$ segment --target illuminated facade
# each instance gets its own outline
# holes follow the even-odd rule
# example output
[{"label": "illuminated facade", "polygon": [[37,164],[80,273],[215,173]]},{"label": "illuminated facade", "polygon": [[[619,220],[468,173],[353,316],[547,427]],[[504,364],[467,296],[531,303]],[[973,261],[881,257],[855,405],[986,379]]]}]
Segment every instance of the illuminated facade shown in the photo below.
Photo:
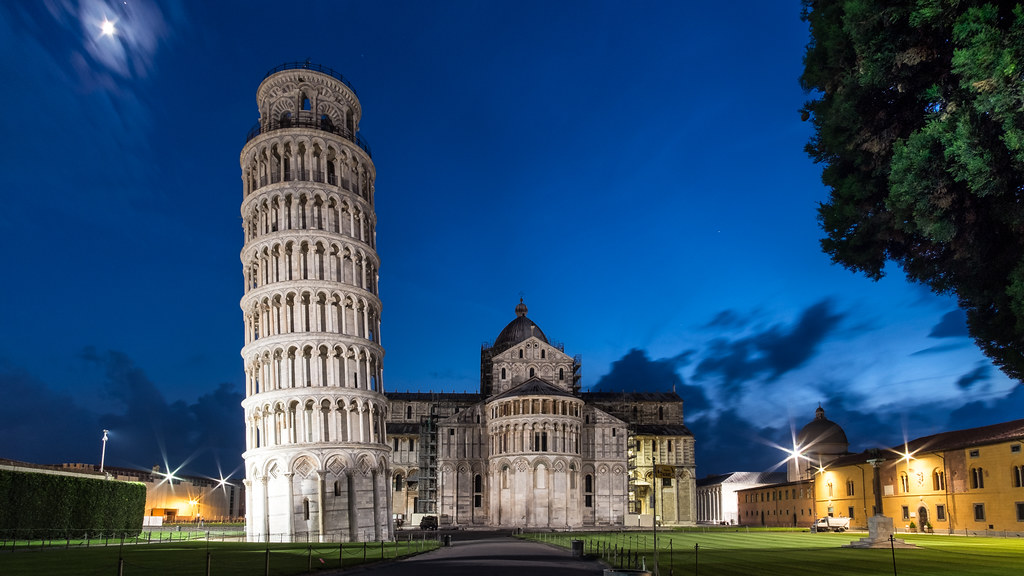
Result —
[{"label": "illuminated facade", "polygon": [[252,540],[387,540],[392,534],[389,498],[390,454],[384,431],[388,405],[383,393],[380,333],[381,302],[378,295],[379,259],[375,250],[374,167],[368,147],[358,134],[362,108],[353,89],[339,73],[307,63],[283,65],[269,72],[256,91],[260,122],[250,132],[240,155],[243,195],[241,212],[245,243],[240,254],[245,285],[241,302],[246,340],[241,352],[246,374],[244,409],[246,440],[247,536]]},{"label": "illuminated facade", "polygon": [[[521,301],[512,320],[492,343],[481,349],[481,392],[477,394],[391,393],[388,430],[394,456],[392,511],[398,518],[415,525],[423,515],[438,515],[442,526],[522,527],[562,529],[589,526],[651,525],[656,512],[664,524],[694,524],[694,437],[683,424],[682,399],[674,393],[589,393],[579,391],[580,358],[567,355],[561,345],[551,343],[543,332],[527,315],[527,308]],[[663,466],[659,477],[653,465]]]},{"label": "illuminated facade", "polygon": [[1024,535],[1024,419],[989,426],[942,433],[917,439],[888,450],[872,451],[840,457],[816,473],[814,479],[816,515],[853,516],[853,526],[866,527],[866,519],[874,513],[873,467],[869,460],[879,460],[883,514],[894,519],[896,529],[971,534],[1001,533],[1006,532]]}]

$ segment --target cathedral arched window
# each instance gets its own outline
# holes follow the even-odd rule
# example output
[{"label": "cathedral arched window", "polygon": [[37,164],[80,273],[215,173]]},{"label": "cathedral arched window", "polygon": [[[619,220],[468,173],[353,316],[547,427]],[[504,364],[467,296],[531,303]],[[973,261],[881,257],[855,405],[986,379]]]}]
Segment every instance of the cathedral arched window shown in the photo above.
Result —
[{"label": "cathedral arched window", "polygon": [[584,479],[584,506],[588,508],[593,507],[593,475],[587,474]]},{"label": "cathedral arched window", "polygon": [[542,359],[546,358],[545,351],[543,348],[541,351],[541,357]]},{"label": "cathedral arched window", "polygon": [[406,409],[406,419],[411,421],[412,417],[412,406],[407,406]]},{"label": "cathedral arched window", "polygon": [[524,356],[523,349],[519,349],[519,357],[521,360]]},{"label": "cathedral arched window", "polygon": [[937,491],[945,489],[945,484],[944,471],[936,469],[933,472],[933,489]]},{"label": "cathedral arched window", "polygon": [[482,476],[478,474],[474,476],[474,507],[478,508],[482,507]]},{"label": "cathedral arched window", "polygon": [[903,494],[909,492],[909,476],[905,473],[900,473],[900,489]]},{"label": "cathedral arched window", "polygon": [[534,367],[533,369],[532,366],[529,370],[529,375],[531,378],[534,377],[535,373]]},{"label": "cathedral arched window", "polygon": [[502,380],[506,379],[506,370],[507,369],[503,368],[501,370],[501,375],[500,377]]},{"label": "cathedral arched window", "polygon": [[399,492],[403,490],[403,476],[400,474],[396,474],[394,482],[394,491]]},{"label": "cathedral arched window", "polygon": [[564,368],[559,368],[559,379],[560,381],[564,381]]},{"label": "cathedral arched window", "polygon": [[303,499],[303,512],[304,520],[310,520],[310,503],[308,499]]},{"label": "cathedral arched window", "polygon": [[1024,466],[1014,466],[1012,470],[1012,477],[1013,487],[1024,487]]}]

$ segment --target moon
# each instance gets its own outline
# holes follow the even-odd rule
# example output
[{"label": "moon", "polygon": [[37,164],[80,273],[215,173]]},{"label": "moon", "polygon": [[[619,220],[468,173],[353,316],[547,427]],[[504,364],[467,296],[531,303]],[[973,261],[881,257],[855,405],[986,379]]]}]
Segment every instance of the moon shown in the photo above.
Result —
[{"label": "moon", "polygon": [[104,19],[100,26],[101,32],[102,35],[111,37],[115,35],[116,32],[115,23],[116,22]]}]

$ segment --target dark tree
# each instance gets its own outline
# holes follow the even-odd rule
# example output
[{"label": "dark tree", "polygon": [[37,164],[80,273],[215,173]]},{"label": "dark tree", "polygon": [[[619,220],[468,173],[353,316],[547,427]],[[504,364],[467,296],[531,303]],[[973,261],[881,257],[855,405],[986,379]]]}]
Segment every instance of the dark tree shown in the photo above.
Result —
[{"label": "dark tree", "polygon": [[816,133],[807,146],[808,153],[823,166],[822,181],[830,188],[829,199],[819,207],[819,222],[826,235],[820,244],[835,262],[874,279],[882,278],[887,262],[897,263],[910,279],[926,284],[937,293],[954,294],[967,316],[970,333],[981,348],[1010,378],[1024,378],[1024,10],[1019,3],[969,0],[804,0],[804,15],[811,32],[801,84],[812,96],[802,113],[813,121]]}]

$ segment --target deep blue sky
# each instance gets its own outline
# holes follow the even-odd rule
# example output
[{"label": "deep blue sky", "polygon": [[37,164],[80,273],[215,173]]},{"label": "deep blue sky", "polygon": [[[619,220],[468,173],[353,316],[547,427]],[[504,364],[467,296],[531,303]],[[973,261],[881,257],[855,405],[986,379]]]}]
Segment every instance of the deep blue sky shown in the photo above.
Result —
[{"label": "deep blue sky", "polygon": [[[547,335],[583,357],[584,388],[614,390],[676,389],[685,399],[686,423],[697,436],[698,474],[765,469],[784,456],[766,443],[781,443],[810,419],[819,403],[845,428],[855,450],[937,432],[1019,418],[1024,391],[993,368],[973,345],[953,301],[906,283],[897,268],[877,284],[831,264],[819,249],[815,206],[827,196],[816,167],[802,151],[812,127],[799,119],[801,58],[809,36],[797,2],[303,2],[14,1],[0,4],[0,169],[4,178],[0,227],[7,242],[2,270],[0,337],[0,456],[37,462],[98,461],[101,429],[111,428],[108,464],[147,467],[157,463],[197,474],[238,473],[242,444],[241,285],[240,154],[246,132],[257,120],[255,90],[268,69],[287,61],[308,59],[340,71],[354,84],[363,106],[362,135],[371,142],[375,164],[386,389],[476,391],[480,346],[511,320],[520,292]],[[104,16],[117,22],[114,38],[99,35]]]}]

